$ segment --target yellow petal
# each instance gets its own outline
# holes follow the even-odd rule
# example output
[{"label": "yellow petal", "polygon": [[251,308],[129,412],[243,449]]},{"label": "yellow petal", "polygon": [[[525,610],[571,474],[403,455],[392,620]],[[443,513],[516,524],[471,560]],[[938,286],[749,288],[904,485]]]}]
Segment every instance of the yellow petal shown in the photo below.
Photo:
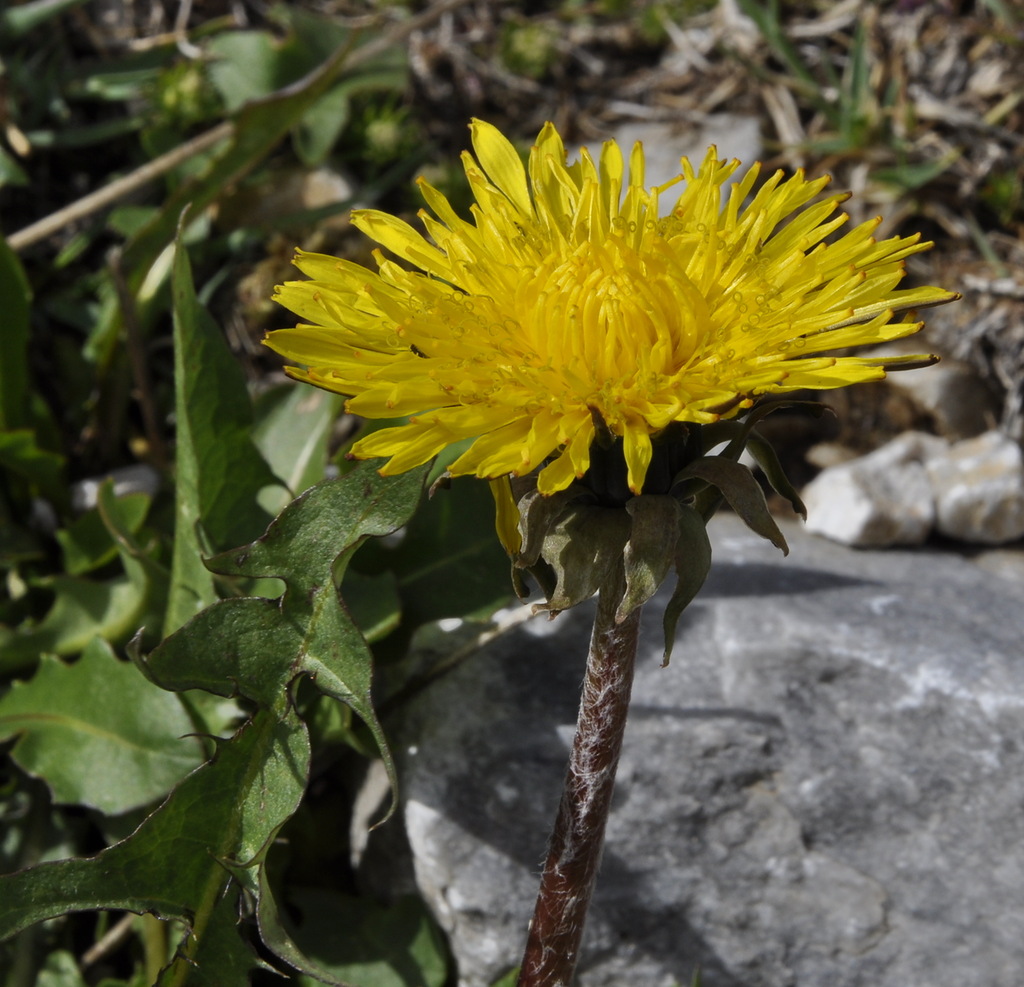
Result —
[{"label": "yellow petal", "polygon": [[618,144],[613,141],[607,141],[602,146],[599,165],[602,207],[610,220],[618,214],[624,171],[623,156]]},{"label": "yellow petal", "polygon": [[561,454],[538,474],[538,490],[545,495],[549,495],[567,487],[575,480],[583,477],[590,466],[590,448],[594,434],[594,427],[592,419],[588,413],[585,421],[581,421],[572,439]]},{"label": "yellow petal", "polygon": [[470,448],[450,465],[449,469],[455,475],[473,474],[487,478],[514,473],[520,464],[520,445],[529,433],[531,423],[528,418],[518,417],[502,426],[494,428],[476,440]]},{"label": "yellow petal", "polygon": [[359,458],[391,457],[389,461],[380,471],[382,475],[396,475],[427,462],[454,440],[450,430],[436,424],[411,423],[406,425],[378,430],[359,440],[352,446],[352,454]]},{"label": "yellow petal", "polygon": [[490,481],[489,486],[495,502],[495,525],[499,540],[510,558],[518,554],[522,546],[522,539],[519,529],[519,511],[512,494],[510,479],[506,476]]},{"label": "yellow petal", "polygon": [[439,250],[426,242],[423,237],[408,224],[398,218],[377,210],[355,210],[352,214],[352,222],[357,228],[400,257],[442,278],[451,278],[451,270],[447,257]]},{"label": "yellow petal", "polygon": [[[276,330],[266,334],[263,340],[264,345],[285,357],[311,366],[358,367],[363,369],[375,366],[390,366],[394,352],[384,347],[374,347],[370,341],[361,341],[357,335],[333,328],[327,329],[316,327],[301,326],[288,330]],[[356,342],[363,342],[357,347]]]},{"label": "yellow petal", "polygon": [[470,127],[473,146],[478,161],[491,182],[504,193],[522,214],[532,217],[533,213],[524,167],[516,149],[495,126],[474,118]]},{"label": "yellow petal", "polygon": [[626,424],[623,435],[623,452],[627,467],[627,484],[632,492],[639,495],[642,491],[643,485],[652,456],[651,434],[642,421],[635,421]]}]

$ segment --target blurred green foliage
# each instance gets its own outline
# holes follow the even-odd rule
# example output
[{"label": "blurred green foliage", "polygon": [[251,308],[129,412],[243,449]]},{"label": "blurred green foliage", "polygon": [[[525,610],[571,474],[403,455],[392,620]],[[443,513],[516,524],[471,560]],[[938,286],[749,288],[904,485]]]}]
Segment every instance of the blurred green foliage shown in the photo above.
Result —
[{"label": "blurred green foliage", "polygon": [[[275,6],[264,23],[236,31],[228,18],[203,22],[187,37],[95,48],[63,22],[81,5],[32,2],[0,12],[0,67],[7,140],[0,148],[0,183],[7,240],[0,240],[0,597],[0,874],[0,982],[7,987],[100,983],[107,985],[349,982],[365,987],[442,987],[451,975],[445,944],[424,905],[413,898],[381,903],[359,895],[350,859],[335,844],[340,820],[303,854],[281,852],[278,833],[316,830],[317,799],[302,800],[311,780],[342,793],[329,802],[336,814],[351,812],[352,786],[369,757],[392,761],[370,698],[373,652],[400,657],[418,622],[493,610],[508,597],[507,562],[492,535],[489,494],[482,485],[456,484],[451,497],[483,527],[453,526],[446,495],[425,504],[402,548],[348,568],[361,543],[403,525],[421,499],[424,471],[386,482],[364,467],[349,475],[338,425],[341,399],[275,380],[275,365],[244,340],[231,352],[221,325],[239,308],[238,285],[276,236],[284,243],[350,207],[345,197],[309,202],[301,187],[312,168],[349,169],[364,201],[399,195],[428,148],[408,110],[404,45],[297,7]],[[109,206],[38,234],[18,232],[89,191],[118,183]],[[419,611],[408,602],[440,576],[474,588]],[[263,298],[288,271],[281,256],[256,289]],[[118,912],[153,913],[125,923]],[[307,865],[317,853],[332,867]]]}]

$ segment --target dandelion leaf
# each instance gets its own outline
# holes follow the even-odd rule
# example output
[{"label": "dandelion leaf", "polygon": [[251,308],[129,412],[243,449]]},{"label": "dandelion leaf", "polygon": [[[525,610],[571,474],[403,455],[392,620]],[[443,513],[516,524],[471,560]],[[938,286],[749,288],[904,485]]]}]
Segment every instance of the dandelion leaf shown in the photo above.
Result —
[{"label": "dandelion leaf", "polygon": [[161,797],[204,760],[199,742],[189,735],[193,724],[178,698],[147,683],[130,664],[118,661],[107,643],[96,637],[76,663],[69,665],[52,656],[44,656],[34,677],[29,682],[16,682],[0,701],[0,740],[17,737],[10,756],[28,773],[44,779],[58,802],[90,806],[110,815],[145,806]]},{"label": "dandelion leaf", "polygon": [[220,898],[234,893],[228,864],[260,869],[273,838],[298,805],[305,788],[310,754],[307,730],[293,711],[282,718],[263,710],[246,723],[231,740],[220,744],[213,758],[187,777],[168,798],[132,835],[95,856],[48,862],[0,878],[0,938],[7,938],[31,924],[71,912],[95,909],[121,909],[183,920],[191,927],[180,948],[189,964]]}]

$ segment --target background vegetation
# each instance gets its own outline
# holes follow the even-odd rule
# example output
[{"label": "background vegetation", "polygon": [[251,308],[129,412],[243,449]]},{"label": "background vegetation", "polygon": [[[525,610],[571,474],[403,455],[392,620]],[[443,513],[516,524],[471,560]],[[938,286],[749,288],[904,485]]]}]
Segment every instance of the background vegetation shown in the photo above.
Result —
[{"label": "background vegetation", "polygon": [[[360,849],[367,823],[387,808],[357,801],[370,765],[388,757],[381,739],[409,696],[454,658],[436,628],[459,618],[484,635],[510,590],[485,485],[459,482],[427,501],[423,471],[387,484],[364,468],[348,477],[344,451],[355,427],[332,396],[287,384],[259,335],[290,320],[268,300],[296,244],[368,261],[367,246],[345,220],[357,202],[411,215],[419,205],[410,180],[421,171],[464,204],[457,163],[470,115],[488,118],[525,145],[548,118],[572,141],[596,143],[622,120],[704,121],[725,109],[761,119],[768,164],[832,172],[863,212],[886,211],[889,232],[921,229],[938,244],[912,275],[969,293],[965,304],[932,322],[930,345],[977,368],[999,395],[1002,426],[1021,439],[1024,426],[1024,244],[1024,21],[1010,4],[916,2],[815,4],[698,0],[407,3],[31,0],[0,11],[0,428],[0,871],[11,874],[0,892],[0,931],[17,934],[0,948],[0,976],[5,987],[312,982],[331,976],[365,987],[455,984],[443,937],[418,899],[375,900],[362,893]],[[870,405],[846,419],[870,442],[895,425]],[[338,475],[290,508],[270,535],[243,552],[298,493]],[[219,623],[185,622],[220,599]],[[429,636],[436,666],[414,649]],[[167,965],[179,948],[200,963]]]}]

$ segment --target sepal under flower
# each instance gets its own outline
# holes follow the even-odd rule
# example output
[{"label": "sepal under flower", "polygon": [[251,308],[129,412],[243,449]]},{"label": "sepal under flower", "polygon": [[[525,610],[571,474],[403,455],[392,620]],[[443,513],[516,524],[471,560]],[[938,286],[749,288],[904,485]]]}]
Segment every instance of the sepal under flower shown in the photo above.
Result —
[{"label": "sepal under flower", "polygon": [[[674,569],[677,582],[664,614],[665,662],[669,659],[679,616],[702,586],[711,565],[711,548],[705,525],[725,501],[750,528],[788,554],[786,540],[768,509],[762,489],[749,469],[736,461],[747,446],[755,447],[772,487],[790,500],[798,514],[806,512],[770,446],[753,427],[764,414],[759,408],[744,418],[712,426],[689,426],[670,431],[655,441],[648,479],[658,484],[632,496],[625,482],[627,470],[620,439],[614,439],[607,448],[597,445],[598,459],[583,480],[551,495],[543,495],[532,478],[494,481],[495,497],[506,505],[498,513],[499,534],[513,562],[513,581],[521,598],[530,594],[522,573],[529,573],[546,598],[534,608],[554,616],[599,593],[617,592],[615,620],[620,623],[652,597]],[[518,518],[514,538],[506,526],[512,517]],[[724,440],[728,444],[714,456],[707,453]]]}]

